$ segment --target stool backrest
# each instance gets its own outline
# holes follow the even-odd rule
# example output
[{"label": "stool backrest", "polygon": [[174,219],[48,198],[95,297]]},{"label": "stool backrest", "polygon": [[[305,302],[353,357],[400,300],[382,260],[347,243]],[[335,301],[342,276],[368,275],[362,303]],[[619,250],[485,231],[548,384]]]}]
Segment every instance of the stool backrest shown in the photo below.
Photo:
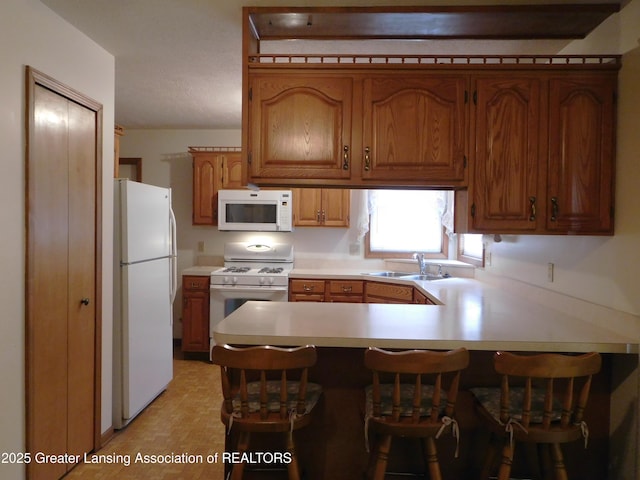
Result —
[{"label": "stool backrest", "polygon": [[[292,348],[285,348],[269,346],[257,346],[241,348],[224,345],[215,345],[212,349],[212,362],[221,366],[221,376],[224,401],[223,407],[228,414],[237,413],[244,419],[253,415],[265,420],[271,416],[273,412],[268,403],[273,400],[272,385],[276,384],[279,406],[279,417],[283,420],[287,420],[291,411],[290,397],[296,399],[295,409],[301,414],[305,412],[308,380],[308,368],[315,364],[317,356],[315,347],[310,345]],[[257,412],[250,408],[250,397],[254,396],[249,391],[251,381],[254,388],[259,381],[258,392],[259,408]],[[234,409],[234,399],[239,399],[240,407]],[[292,384],[295,392],[289,391]]]},{"label": "stool backrest", "polygon": [[[553,354],[519,355],[507,352],[497,352],[494,357],[494,364],[496,372],[502,375],[501,388],[500,421],[505,423],[514,418],[514,411],[519,411],[518,421],[525,429],[535,422],[540,429],[549,429],[553,421],[563,427],[580,424],[583,419],[583,414],[588,400],[592,378],[601,369],[601,356],[595,352],[579,355]],[[511,405],[515,388],[522,392],[521,405]]]},{"label": "stool backrest", "polygon": [[[411,417],[416,421],[425,416],[423,401],[425,388],[429,389],[429,396],[431,400],[430,411],[428,415],[430,421],[436,423],[441,415],[452,416],[458,393],[461,371],[467,367],[469,362],[469,352],[464,348],[448,351],[408,350],[396,352],[384,350],[372,347],[365,352],[365,366],[373,371],[372,397],[373,401],[373,417],[379,417],[383,415],[381,403],[381,385],[383,381],[382,377],[387,377],[389,373],[393,382],[392,405],[391,417],[393,421],[399,421],[401,416],[407,416],[401,403],[402,384],[410,381],[413,386],[412,393]],[[445,402],[444,413],[442,407],[443,399]],[[444,377],[449,377],[444,382]]]}]

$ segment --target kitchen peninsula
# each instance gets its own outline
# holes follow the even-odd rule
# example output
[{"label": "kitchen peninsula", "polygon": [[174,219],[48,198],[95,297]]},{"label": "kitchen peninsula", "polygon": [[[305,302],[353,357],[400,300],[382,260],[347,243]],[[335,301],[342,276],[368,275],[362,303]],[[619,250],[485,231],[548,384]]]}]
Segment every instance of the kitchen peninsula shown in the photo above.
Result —
[{"label": "kitchen peninsula", "polygon": [[[598,324],[474,279],[451,278],[426,282],[414,282],[438,305],[412,305],[289,302],[248,302],[218,324],[214,332],[215,343],[290,345],[313,344],[319,347],[318,365],[313,373],[325,389],[324,426],[318,428],[322,454],[317,446],[309,457],[316,471],[310,478],[356,478],[366,461],[362,428],[362,415],[359,409],[362,388],[371,378],[362,365],[363,349],[367,347],[448,349],[463,346],[472,351],[472,362],[463,381],[464,386],[495,383],[497,379],[492,373],[491,354],[497,350],[540,352],[601,352],[605,366],[594,382],[589,423],[591,433],[588,450],[578,449],[570,453],[583,474],[580,478],[605,479],[612,459],[601,453],[618,449],[614,442],[635,443],[637,413],[633,411],[625,432],[619,432],[609,421],[610,398],[613,406],[616,386],[622,381],[618,377],[636,375],[640,336],[613,331],[607,318]],[[468,475],[474,450],[469,444],[477,437],[470,403],[462,401],[458,408],[463,435],[460,461],[443,453],[446,468],[458,475]],[[624,478],[637,478],[635,459],[616,459],[627,462]],[[632,398],[629,404],[637,404],[637,386]],[[638,318],[630,316],[629,320],[638,324]],[[444,452],[453,447],[445,442]],[[316,463],[312,459],[323,456],[323,460]],[[353,278],[357,276],[344,275],[340,278]],[[317,474],[323,467],[329,471]],[[389,282],[403,282],[394,278]]]}]

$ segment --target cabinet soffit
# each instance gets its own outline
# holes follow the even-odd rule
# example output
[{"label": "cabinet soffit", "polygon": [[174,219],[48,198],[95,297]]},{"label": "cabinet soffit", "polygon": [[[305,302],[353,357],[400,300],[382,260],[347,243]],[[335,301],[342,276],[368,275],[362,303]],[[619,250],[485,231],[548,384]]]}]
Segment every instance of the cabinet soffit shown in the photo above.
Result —
[{"label": "cabinet soffit", "polygon": [[498,39],[504,40],[527,39],[581,39],[612,14],[620,10],[620,2],[612,3],[578,4],[451,6],[390,7],[244,7],[253,37],[258,40],[306,39],[312,40],[405,39]]}]

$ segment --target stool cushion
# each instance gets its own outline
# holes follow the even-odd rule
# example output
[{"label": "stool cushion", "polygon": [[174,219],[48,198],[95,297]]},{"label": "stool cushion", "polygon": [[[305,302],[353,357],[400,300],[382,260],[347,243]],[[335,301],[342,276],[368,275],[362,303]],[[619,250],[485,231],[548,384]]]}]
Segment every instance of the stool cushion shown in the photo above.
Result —
[{"label": "stool cushion", "polygon": [[[475,398],[492,417],[499,421],[500,417],[500,408],[501,392],[500,388],[482,387],[469,389]],[[525,389],[520,387],[513,387],[509,389],[509,402],[510,407],[509,416],[512,420],[522,421],[522,408]],[[542,423],[544,406],[545,390],[533,389],[532,394],[530,423]],[[554,398],[552,408],[551,422],[560,420],[562,407],[559,401]]]},{"label": "stool cushion", "polygon": [[[400,384],[400,416],[412,416],[413,412],[413,400],[415,388],[414,384]],[[393,403],[392,399],[394,384],[380,384],[381,398],[381,415],[388,416],[392,414]],[[420,416],[426,416],[430,415],[431,401],[434,389],[432,385],[423,385],[421,389],[421,399]],[[373,411],[373,385],[368,385],[365,390],[366,396],[366,411],[368,415],[372,415]],[[443,411],[446,405],[447,397],[447,392],[443,389],[441,393],[440,410]]]},{"label": "stool cushion", "polygon": [[[266,381],[267,397],[267,403],[266,407],[269,412],[280,412],[280,394],[281,382],[277,380]],[[322,392],[322,386],[308,381],[306,391],[305,408],[305,412],[296,412],[302,414],[310,412],[316,404]],[[260,411],[260,381],[247,383],[248,405],[250,414],[251,413]],[[287,410],[292,411],[296,409],[298,398],[299,386],[299,382],[295,381],[287,381]],[[240,412],[241,408],[241,400],[239,394],[234,397],[232,402],[234,411]]]}]

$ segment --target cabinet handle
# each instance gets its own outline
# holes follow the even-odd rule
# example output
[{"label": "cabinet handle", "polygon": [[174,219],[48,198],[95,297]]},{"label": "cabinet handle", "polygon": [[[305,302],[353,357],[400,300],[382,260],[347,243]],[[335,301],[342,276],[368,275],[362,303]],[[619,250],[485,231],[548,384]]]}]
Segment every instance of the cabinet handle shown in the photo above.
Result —
[{"label": "cabinet handle", "polygon": [[316,215],[317,223],[319,224],[321,219],[320,216],[320,210],[317,210]]},{"label": "cabinet handle", "polygon": [[325,210],[322,210],[321,222],[324,223],[325,223],[326,219],[326,214]]},{"label": "cabinet handle", "polygon": [[352,291],[352,286],[343,286],[342,288],[342,292],[345,293],[351,293]]},{"label": "cabinet handle", "polygon": [[349,168],[349,147],[346,145],[344,145],[343,150],[343,167],[342,165],[343,170],[348,170]]},{"label": "cabinet handle", "polygon": [[90,301],[90,299],[88,298],[82,298],[80,302],[81,304],[85,306],[89,305]]},{"label": "cabinet handle", "polygon": [[303,284],[303,289],[305,292],[309,292],[313,291],[315,286],[313,285],[309,286],[305,284],[304,286]]},{"label": "cabinet handle", "polygon": [[530,204],[531,214],[529,218],[529,221],[535,221],[536,217],[536,197],[534,196],[530,196],[529,198]]},{"label": "cabinet handle", "polygon": [[364,169],[365,171],[369,171],[370,169],[370,149],[371,148],[367,147],[365,149],[365,162]]},{"label": "cabinet handle", "polygon": [[558,201],[557,197],[553,197],[551,198],[552,206],[552,215],[550,219],[550,220],[554,222],[557,221],[558,213],[559,210]]}]

